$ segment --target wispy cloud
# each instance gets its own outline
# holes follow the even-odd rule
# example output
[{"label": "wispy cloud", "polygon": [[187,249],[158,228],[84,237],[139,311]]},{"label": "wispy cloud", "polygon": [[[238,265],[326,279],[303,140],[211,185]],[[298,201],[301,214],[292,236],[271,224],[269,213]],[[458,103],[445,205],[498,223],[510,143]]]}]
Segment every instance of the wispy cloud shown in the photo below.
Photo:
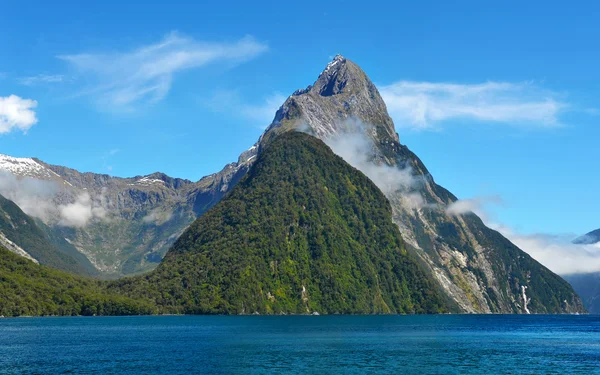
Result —
[{"label": "wispy cloud", "polygon": [[14,130],[20,130],[25,132],[38,122],[34,108],[38,107],[36,100],[24,99],[15,95],[11,95],[7,97],[0,97],[0,134],[8,133]]},{"label": "wispy cloud", "polygon": [[33,76],[23,77],[18,80],[22,85],[31,86],[42,84],[46,84],[61,83],[65,81],[66,77],[63,75],[55,75],[40,74]]},{"label": "wispy cloud", "polygon": [[473,120],[483,122],[505,124],[515,126],[546,127],[560,126],[560,114],[568,109],[569,105],[561,100],[558,94],[543,89],[531,83],[486,82],[478,84],[465,84],[401,81],[396,83],[380,87],[380,91],[390,113],[398,127],[410,127],[420,129],[434,129],[451,120]]},{"label": "wispy cloud", "polygon": [[133,50],[117,53],[86,53],[58,56],[69,64],[91,84],[81,94],[95,97],[99,103],[112,109],[131,109],[135,104],[158,102],[166,96],[177,73],[198,68],[217,63],[232,66],[248,61],[267,51],[267,45],[258,41],[251,37],[247,37],[232,43],[219,43],[198,41],[174,32],[169,34],[157,43],[140,47]]},{"label": "wispy cloud", "polygon": [[276,92],[256,101],[254,98],[252,101],[246,100],[237,90],[218,90],[210,99],[200,101],[203,106],[213,111],[230,114],[247,120],[263,129],[270,125],[275,116],[276,112],[286,99],[284,95]]}]

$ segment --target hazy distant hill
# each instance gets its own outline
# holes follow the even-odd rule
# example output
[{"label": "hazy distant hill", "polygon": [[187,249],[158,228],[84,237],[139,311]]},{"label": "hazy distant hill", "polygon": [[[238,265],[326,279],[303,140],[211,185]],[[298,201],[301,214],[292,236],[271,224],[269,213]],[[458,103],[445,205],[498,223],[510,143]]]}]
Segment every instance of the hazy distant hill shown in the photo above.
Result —
[{"label": "hazy distant hill", "polygon": [[[570,283],[581,298],[584,305],[590,314],[600,314],[600,272],[595,273],[575,274],[563,276]],[[572,243],[584,245],[596,245],[600,246],[600,229],[590,232],[574,240]]]}]

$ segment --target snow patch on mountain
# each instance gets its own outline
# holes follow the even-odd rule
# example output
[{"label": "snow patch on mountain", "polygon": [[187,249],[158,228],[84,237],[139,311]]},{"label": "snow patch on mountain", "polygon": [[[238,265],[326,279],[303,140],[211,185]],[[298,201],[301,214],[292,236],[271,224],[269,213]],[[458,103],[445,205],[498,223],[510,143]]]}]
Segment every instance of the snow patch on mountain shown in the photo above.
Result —
[{"label": "snow patch on mountain", "polygon": [[31,158],[18,158],[0,154],[0,169],[19,177],[31,177],[49,179],[60,177],[56,173],[42,165],[33,159]]},{"label": "snow patch on mountain", "polygon": [[136,181],[136,184],[141,185],[165,185],[165,183],[163,180],[146,177],[144,177],[139,180]]}]

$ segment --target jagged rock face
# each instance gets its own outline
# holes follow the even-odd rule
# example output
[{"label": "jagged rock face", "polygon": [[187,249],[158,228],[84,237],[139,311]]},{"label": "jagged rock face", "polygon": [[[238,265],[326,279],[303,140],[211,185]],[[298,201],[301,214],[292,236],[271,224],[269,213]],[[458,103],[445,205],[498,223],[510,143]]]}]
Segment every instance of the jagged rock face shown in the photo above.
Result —
[{"label": "jagged rock face", "polygon": [[[86,257],[103,277],[115,277],[147,271],[156,267],[172,244],[193,221],[216,203],[246,172],[257,151],[257,147],[253,147],[242,154],[238,162],[229,164],[220,172],[203,178],[197,182],[174,178],[161,173],[129,178],[112,177],[104,174],[82,173],[66,167],[50,165],[35,159],[0,156],[0,172],[9,173],[17,179],[10,184],[0,184],[1,191],[19,199],[19,189],[24,184],[35,186],[35,194],[43,194],[38,199],[49,208],[41,215],[37,212],[41,222],[49,226],[53,236],[70,244]],[[86,220],[80,221],[69,220],[69,214]],[[8,179],[3,174],[0,178]]]},{"label": "jagged rock face", "polygon": [[[314,84],[303,90],[299,90],[289,97],[277,112],[273,123],[267,130],[265,134],[267,136],[275,132],[283,131],[307,125],[318,138],[325,138],[345,131],[348,125],[345,120],[358,120],[372,124],[378,124],[370,135],[375,139],[389,139],[398,142],[398,136],[395,131],[393,122],[388,113],[384,102],[375,86],[357,65],[338,54],[327,66]],[[302,122],[297,122],[300,117]]]},{"label": "jagged rock face", "polygon": [[273,123],[262,137],[260,142],[267,142],[276,134],[294,129],[305,131],[326,140],[357,129],[371,138],[373,146],[368,157],[374,164],[387,165],[411,173],[417,183],[411,186],[398,189],[385,193],[393,208],[393,220],[399,227],[403,237],[416,256],[420,258],[448,294],[465,312],[490,313],[566,313],[585,311],[579,299],[568,284],[515,246],[497,232],[487,228],[475,214],[450,216],[445,212],[448,205],[457,200],[455,196],[437,184],[420,159],[405,146],[401,144],[385,105],[374,85],[357,65],[341,56],[336,56],[319,77],[313,86],[295,92],[278,111]]}]

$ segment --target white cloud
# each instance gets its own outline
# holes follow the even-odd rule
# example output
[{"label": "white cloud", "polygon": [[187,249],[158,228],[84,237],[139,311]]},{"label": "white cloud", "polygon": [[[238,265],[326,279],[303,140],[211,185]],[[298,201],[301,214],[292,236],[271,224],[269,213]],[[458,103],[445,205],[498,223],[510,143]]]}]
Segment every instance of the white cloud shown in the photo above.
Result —
[{"label": "white cloud", "polygon": [[61,219],[60,224],[65,226],[78,227],[83,227],[92,219],[93,215],[91,204],[91,200],[89,194],[83,194],[76,198],[76,202],[65,205],[60,208]]},{"label": "white cloud", "polygon": [[[54,181],[41,180],[30,177],[18,178],[8,172],[0,171],[0,194],[17,204],[26,214],[42,219],[45,223],[57,223],[64,226],[79,227],[86,226],[92,219],[109,220],[107,211],[104,207],[106,206],[106,199],[103,193],[92,196],[86,192],[76,195],[74,191]],[[72,202],[64,204],[64,200]]]},{"label": "white cloud", "polygon": [[543,234],[545,233],[523,234],[518,232],[508,226],[495,222],[491,219],[486,206],[490,203],[500,204],[504,201],[498,195],[488,197],[478,197],[471,199],[460,200],[447,206],[446,211],[448,215],[459,215],[470,212],[477,214],[488,227],[499,232],[515,245],[554,272],[560,275],[595,272],[600,272],[600,244],[587,245],[573,244],[572,240],[577,236],[568,234],[561,235]]},{"label": "white cloud", "polygon": [[15,95],[11,95],[7,97],[0,97],[0,134],[7,133],[17,129],[25,132],[38,122],[35,111],[33,109],[37,106],[37,102],[35,100],[25,99]]},{"label": "white cloud", "polygon": [[50,220],[56,213],[56,206],[53,202],[54,197],[61,191],[60,187],[56,182],[52,181],[40,180],[30,177],[17,178],[13,175],[4,171],[0,171],[0,194],[17,204],[26,214],[37,217],[45,221]]},{"label": "white cloud", "polygon": [[250,60],[265,52],[269,48],[265,45],[248,36],[234,43],[219,43],[201,42],[174,32],[172,32],[157,43],[141,47],[131,51],[116,53],[85,53],[58,57],[69,63],[92,84],[83,94],[95,96],[101,104],[114,108],[130,108],[135,104],[161,101],[169,91],[176,73],[217,63],[230,66]]},{"label": "white cloud", "polygon": [[28,86],[33,86],[39,84],[43,84],[60,83],[65,81],[65,76],[61,75],[56,75],[38,74],[38,75],[20,78],[19,81],[22,84]]},{"label": "white cloud", "polygon": [[[374,155],[375,146],[370,138],[366,134],[370,126],[361,123],[360,121],[350,121],[344,125],[348,128],[348,132],[341,132],[323,140],[338,156],[343,158],[346,162],[362,172],[386,195],[401,191],[407,194],[422,181],[413,174],[411,167],[399,168],[385,164],[377,164],[371,159]],[[414,194],[409,197],[414,204],[418,203],[418,199]],[[423,201],[422,196],[420,201]]]},{"label": "white cloud", "polygon": [[144,223],[152,223],[157,225],[161,225],[165,223],[170,220],[173,216],[173,212],[169,211],[164,212],[157,208],[153,210],[149,213],[142,219]]},{"label": "white cloud", "polygon": [[398,127],[410,127],[420,129],[430,129],[435,128],[445,121],[452,120],[474,120],[483,122],[500,123],[516,126],[545,127],[553,127],[560,126],[559,115],[569,106],[558,99],[555,93],[545,91],[530,83],[489,82],[478,84],[463,84],[401,81],[387,86],[383,86],[379,89],[391,115]]},{"label": "white cloud", "polygon": [[85,192],[78,195],[74,202],[64,205],[59,206],[60,218],[59,224],[64,226],[75,227],[84,227],[93,219],[107,219],[107,212],[103,206],[101,204],[102,195],[99,196],[93,201],[89,193]]},{"label": "white cloud", "polygon": [[503,202],[500,196],[494,195],[496,196],[489,196],[477,197],[469,199],[464,199],[458,200],[450,204],[446,208],[446,213],[449,215],[461,215],[469,213],[474,213],[484,220],[484,221],[488,221],[489,216],[485,206],[491,203],[494,204],[502,204]]}]

